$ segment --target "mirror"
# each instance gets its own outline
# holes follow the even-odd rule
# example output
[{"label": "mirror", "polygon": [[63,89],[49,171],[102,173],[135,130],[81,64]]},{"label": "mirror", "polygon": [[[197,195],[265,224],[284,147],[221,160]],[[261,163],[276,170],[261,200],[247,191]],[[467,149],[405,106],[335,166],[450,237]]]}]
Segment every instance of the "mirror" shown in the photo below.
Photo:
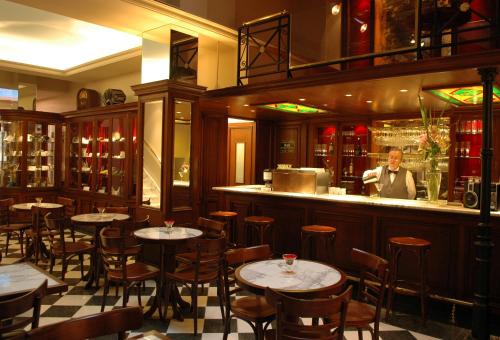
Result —
[{"label": "mirror", "polygon": [[178,208],[191,207],[190,172],[191,140],[191,102],[183,100],[176,99],[174,113],[175,117],[174,134],[174,145],[172,198],[172,208]]},{"label": "mirror", "polygon": [[178,31],[173,30],[171,31],[170,70],[170,79],[188,83],[197,84],[198,53],[198,38]]},{"label": "mirror", "polygon": [[159,209],[161,204],[161,164],[162,146],[163,106],[163,100],[157,100],[144,103],[143,109],[144,115],[143,162],[142,201],[144,205]]}]

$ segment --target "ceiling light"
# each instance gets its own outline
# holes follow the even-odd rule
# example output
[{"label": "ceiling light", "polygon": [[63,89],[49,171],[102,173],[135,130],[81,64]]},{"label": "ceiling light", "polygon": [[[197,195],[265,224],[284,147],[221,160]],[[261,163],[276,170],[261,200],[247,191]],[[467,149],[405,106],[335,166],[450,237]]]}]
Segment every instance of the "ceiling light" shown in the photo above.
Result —
[{"label": "ceiling light", "polygon": [[369,25],[365,23],[361,25],[360,28],[360,32],[363,33],[367,30],[368,26]]},{"label": "ceiling light", "polygon": [[242,106],[248,107],[249,105],[250,104],[245,104]]},{"label": "ceiling light", "polygon": [[371,100],[366,100],[366,103],[370,104],[374,102]]},{"label": "ceiling light", "polygon": [[252,109],[251,112],[256,112],[256,110]]},{"label": "ceiling light", "polygon": [[231,107],[228,105],[225,107],[229,109]]},{"label": "ceiling light", "polygon": [[400,89],[401,94],[402,93],[404,93],[408,92],[408,89]]},{"label": "ceiling light", "polygon": [[328,106],[328,104],[324,103],[326,104],[323,104],[324,107]]},{"label": "ceiling light", "polygon": [[340,3],[336,3],[338,4],[333,5],[331,11],[332,15],[338,15],[340,13],[341,7]]},{"label": "ceiling light", "polygon": [[306,101],[306,98],[299,98],[299,101]]},{"label": "ceiling light", "polygon": [[176,114],[182,114],[182,112],[181,111],[177,111]]},{"label": "ceiling light", "polygon": [[350,93],[345,94],[346,97],[352,97],[352,94]]}]

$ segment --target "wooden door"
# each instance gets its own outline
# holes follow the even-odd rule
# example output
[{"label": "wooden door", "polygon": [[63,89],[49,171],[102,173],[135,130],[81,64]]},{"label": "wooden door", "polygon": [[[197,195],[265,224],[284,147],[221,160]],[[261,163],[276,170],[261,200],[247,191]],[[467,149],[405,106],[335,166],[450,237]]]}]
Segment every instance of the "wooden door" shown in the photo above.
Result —
[{"label": "wooden door", "polygon": [[248,123],[236,123],[228,125],[228,172],[229,176],[228,185],[243,185],[254,184],[255,180],[254,172],[255,160],[255,122],[250,122]]}]

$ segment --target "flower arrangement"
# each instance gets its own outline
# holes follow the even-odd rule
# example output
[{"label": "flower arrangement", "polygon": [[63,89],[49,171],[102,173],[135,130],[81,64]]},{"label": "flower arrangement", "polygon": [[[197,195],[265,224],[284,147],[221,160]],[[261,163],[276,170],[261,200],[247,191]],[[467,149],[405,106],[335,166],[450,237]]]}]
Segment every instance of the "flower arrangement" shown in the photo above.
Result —
[{"label": "flower arrangement", "polygon": [[418,152],[422,152],[425,160],[429,160],[431,171],[438,171],[438,156],[445,154],[450,146],[450,141],[444,121],[443,116],[444,109],[438,117],[433,117],[431,109],[424,107],[421,96],[418,96],[419,100],[421,116],[422,116],[422,121],[424,128],[424,133],[420,135],[418,142],[419,142]]}]

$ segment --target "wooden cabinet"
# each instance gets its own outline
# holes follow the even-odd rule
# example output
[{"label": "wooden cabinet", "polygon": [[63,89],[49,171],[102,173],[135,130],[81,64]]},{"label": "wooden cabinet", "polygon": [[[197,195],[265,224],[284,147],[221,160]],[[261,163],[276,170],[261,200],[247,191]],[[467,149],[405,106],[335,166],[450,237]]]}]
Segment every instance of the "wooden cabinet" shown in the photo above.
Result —
[{"label": "wooden cabinet", "polygon": [[125,200],[132,199],[135,195],[137,149],[136,145],[137,117],[137,103],[130,103],[97,108],[65,113],[66,121],[66,147],[65,162],[66,174],[65,189],[74,192],[80,191],[98,195],[99,199],[104,199],[108,198]]},{"label": "wooden cabinet", "polygon": [[25,196],[42,191],[50,192],[58,189],[60,185],[61,145],[61,130],[62,116],[53,113],[21,110],[0,110],[0,187],[3,194],[16,197]]}]

